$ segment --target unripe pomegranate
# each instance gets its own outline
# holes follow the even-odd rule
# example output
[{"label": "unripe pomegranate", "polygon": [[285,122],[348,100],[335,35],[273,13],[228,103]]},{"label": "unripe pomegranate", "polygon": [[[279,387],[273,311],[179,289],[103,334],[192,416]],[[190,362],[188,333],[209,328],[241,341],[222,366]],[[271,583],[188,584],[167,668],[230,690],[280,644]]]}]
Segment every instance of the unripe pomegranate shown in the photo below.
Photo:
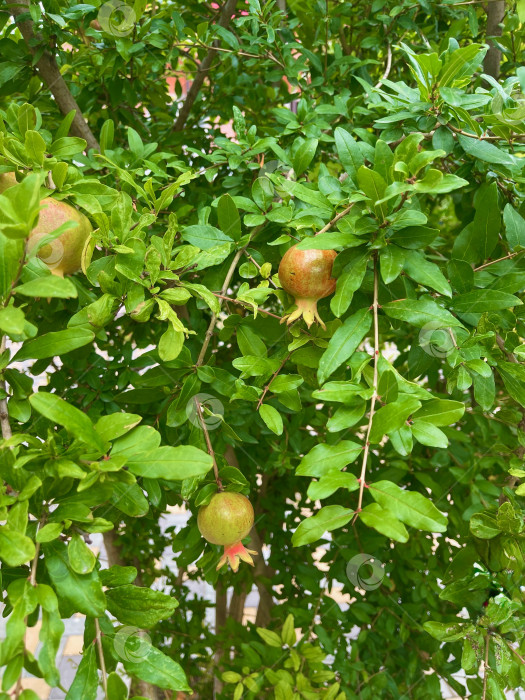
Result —
[{"label": "unripe pomegranate", "polygon": [[42,237],[52,232],[63,224],[72,221],[79,224],[66,230],[57,238],[40,248],[37,255],[47,266],[53,274],[63,277],[65,275],[74,273],[80,269],[82,252],[86,241],[89,237],[92,230],[89,220],[79,210],[64,202],[49,197],[41,200],[40,205],[44,208],[40,210],[38,223],[29,236],[26,250],[31,251]]},{"label": "unripe pomegranate", "polygon": [[14,172],[4,173],[0,174],[0,195],[6,190],[11,187],[17,184],[16,178]]},{"label": "unripe pomegranate", "polygon": [[223,491],[215,494],[208,505],[203,506],[199,509],[197,521],[200,533],[206,540],[212,544],[224,546],[224,553],[219,562],[217,570],[228,562],[235,573],[239,566],[239,559],[252,565],[253,561],[250,555],[257,552],[245,548],[241,540],[248,536],[254,522],[254,511],[249,499],[240,493]]},{"label": "unripe pomegranate", "polygon": [[[79,224],[65,231],[60,236],[44,246],[38,251],[37,255],[47,266],[54,275],[62,276],[76,272],[81,268],[81,256],[86,241],[92,231],[92,227],[87,217],[74,207],[62,201],[48,197],[40,201],[41,208],[39,215],[38,223],[29,235],[27,243],[27,252],[31,251],[42,237],[52,232],[65,223],[72,221]],[[14,172],[0,174],[0,194],[17,183]]]},{"label": "unripe pomegranate", "polygon": [[290,295],[294,296],[297,309],[287,316],[283,317],[282,322],[286,320],[289,324],[302,316],[309,328],[316,319],[325,330],[327,328],[317,312],[317,301],[332,294],[335,290],[336,281],[332,276],[332,266],[337,254],[334,250],[301,250],[294,246],[286,252],[281,261],[278,272],[281,285]]}]

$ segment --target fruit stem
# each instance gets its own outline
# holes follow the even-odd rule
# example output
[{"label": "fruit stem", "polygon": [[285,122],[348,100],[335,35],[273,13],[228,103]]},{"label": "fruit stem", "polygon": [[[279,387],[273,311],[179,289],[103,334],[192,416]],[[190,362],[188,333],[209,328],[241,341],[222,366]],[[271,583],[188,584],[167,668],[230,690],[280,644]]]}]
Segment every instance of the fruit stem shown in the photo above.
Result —
[{"label": "fruit stem", "polygon": [[211,441],[202,413],[202,406],[196,395],[194,399],[196,405],[197,415],[204,434],[208,452],[212,459],[215,479],[219,492],[224,490],[222,482],[219,475],[219,471]]},{"label": "fruit stem", "polygon": [[378,364],[380,352],[379,347],[378,312],[378,275],[377,252],[374,252],[373,260],[374,268],[374,277],[373,300],[372,308],[373,312],[374,340],[374,359],[373,382],[373,394],[371,398],[371,403],[368,424],[366,432],[361,471],[359,481],[359,490],[358,505],[352,523],[354,523],[362,509],[363,496],[365,485],[365,480],[367,464],[370,448],[370,443],[369,441],[375,409],[376,401],[378,397]]}]

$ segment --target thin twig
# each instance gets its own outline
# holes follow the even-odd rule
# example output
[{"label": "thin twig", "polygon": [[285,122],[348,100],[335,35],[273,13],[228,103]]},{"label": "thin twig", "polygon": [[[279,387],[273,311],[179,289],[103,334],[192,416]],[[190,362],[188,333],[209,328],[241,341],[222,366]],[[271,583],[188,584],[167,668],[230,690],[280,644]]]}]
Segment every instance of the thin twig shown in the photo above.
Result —
[{"label": "thin twig", "polygon": [[[261,269],[261,265],[259,265],[252,255],[250,255],[245,249],[244,253],[253,264],[257,267],[260,272]],[[275,284],[271,278],[268,278],[269,283],[273,285],[276,289],[279,288],[278,285]]]},{"label": "thin twig", "polygon": [[490,640],[490,636],[488,632],[487,633],[485,643],[484,669],[483,687],[482,700],[486,700],[487,693],[488,671],[489,648]]},{"label": "thin twig", "polygon": [[[212,292],[213,295],[221,299],[240,305],[242,305],[247,308],[251,308],[249,304],[243,300],[237,299],[227,296],[218,293]],[[277,319],[281,320],[282,317],[274,313],[260,307],[257,307],[257,312],[259,312],[273,317]]]},{"label": "thin twig", "polygon": [[[248,243],[243,248],[239,249],[234,257],[226,275],[221,291],[221,296],[225,294],[227,291],[238,263],[243,254],[259,231],[262,227],[256,227],[253,232]],[[212,315],[199,356],[197,360],[196,367],[198,367],[202,365],[216,324],[219,316],[212,312]]]},{"label": "thin twig", "polygon": [[[6,440],[12,438],[12,432],[9,417],[7,401],[7,398],[0,398],[0,421],[2,436]],[[0,373],[0,392],[7,393],[7,387],[3,372],[2,370]],[[2,336],[0,342],[0,354],[1,356],[6,349],[6,336]]]},{"label": "thin twig", "polygon": [[388,43],[387,52],[387,64],[384,72],[381,78],[375,86],[376,89],[380,87],[387,78],[390,72],[392,64],[392,51],[390,43]]},{"label": "thin twig", "polygon": [[320,235],[325,232],[329,230],[332,226],[349,213],[349,212],[353,207],[355,203],[352,203],[344,210],[338,214],[327,224],[318,232],[314,235],[316,236]]},{"label": "thin twig", "polygon": [[203,431],[209,455],[212,457],[215,480],[219,491],[223,491],[223,487],[222,482],[219,476],[219,472],[214,450],[211,441],[204,419],[202,412],[202,406],[196,395],[194,399],[196,405],[197,415]]},{"label": "thin twig", "polygon": [[498,259],[488,262],[478,267],[474,268],[474,272],[482,270],[492,265],[505,260],[514,258],[515,257],[521,253],[523,251],[518,251],[516,252],[510,253],[507,255]]},{"label": "thin twig", "polygon": [[36,542],[35,549],[35,555],[32,562],[30,578],[30,582],[33,587],[37,586],[36,585],[36,577],[40,547],[40,542]]},{"label": "thin twig", "polygon": [[370,448],[370,444],[369,440],[372,427],[376,401],[378,396],[378,372],[379,348],[378,309],[378,276],[377,253],[374,253],[374,280],[373,303],[372,307],[373,313],[374,337],[374,358],[373,381],[371,403],[368,424],[366,432],[362,464],[359,483],[360,486],[359,491],[358,503],[353,522],[355,522],[362,509],[362,505],[365,482],[367,464]]},{"label": "thin twig", "polygon": [[292,353],[291,351],[284,359],[278,368],[274,373],[268,383],[265,387],[263,393],[260,398],[257,405],[256,410],[259,411],[265,397],[272,383],[278,375],[290,357]]},{"label": "thin twig", "polygon": [[99,622],[98,618],[95,618],[96,641],[98,650],[100,664],[102,676],[102,680],[105,696],[107,700],[108,697],[107,674],[102,644],[101,633]]}]

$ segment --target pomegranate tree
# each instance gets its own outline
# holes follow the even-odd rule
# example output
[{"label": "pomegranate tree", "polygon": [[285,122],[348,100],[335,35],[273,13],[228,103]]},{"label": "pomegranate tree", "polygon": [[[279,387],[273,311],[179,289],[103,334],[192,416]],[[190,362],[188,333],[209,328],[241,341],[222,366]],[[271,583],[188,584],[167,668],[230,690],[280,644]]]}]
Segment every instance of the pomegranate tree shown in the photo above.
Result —
[{"label": "pomegranate tree", "polygon": [[335,291],[336,281],[332,276],[332,270],[333,262],[337,254],[334,250],[300,250],[297,246],[293,246],[284,255],[279,266],[279,279],[283,289],[294,297],[297,308],[290,314],[284,317],[281,322],[285,321],[289,324],[303,316],[308,328],[316,319],[324,329],[327,329],[317,310],[317,301],[330,295]]},{"label": "pomegranate tree", "polygon": [[228,562],[234,571],[238,570],[240,560],[253,565],[252,555],[257,552],[245,548],[241,541],[249,534],[254,522],[254,510],[248,498],[240,493],[223,491],[215,494],[208,505],[203,506],[199,509],[197,521],[200,533],[209,543],[224,546],[224,553],[219,562],[217,568],[218,569]]}]

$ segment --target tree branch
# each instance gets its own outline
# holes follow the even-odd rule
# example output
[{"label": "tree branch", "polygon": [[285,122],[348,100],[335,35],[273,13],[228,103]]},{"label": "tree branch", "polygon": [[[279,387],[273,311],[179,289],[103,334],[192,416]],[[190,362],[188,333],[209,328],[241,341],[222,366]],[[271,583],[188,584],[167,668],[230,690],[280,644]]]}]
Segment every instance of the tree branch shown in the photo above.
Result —
[{"label": "tree branch", "polygon": [[102,644],[101,633],[99,622],[98,618],[95,618],[96,641],[98,650],[100,664],[102,676],[102,680],[104,691],[105,696],[107,700],[108,696],[107,674],[103,650]]},{"label": "tree branch", "polygon": [[[500,25],[504,18],[505,14],[505,0],[489,0],[487,7],[487,15],[486,38],[501,36],[502,30]],[[488,42],[490,47],[484,59],[484,72],[497,80],[499,77],[502,54],[498,47],[492,42]]]},{"label": "tree branch", "polygon": [[[75,116],[71,125],[71,133],[86,140],[88,149],[100,150],[100,147],[90,128],[86,122],[78,105],[71,93],[61,73],[55,58],[49,51],[45,50],[36,62],[38,73],[51,92],[61,112],[65,115],[74,110]],[[36,48],[43,43],[42,37],[34,31],[34,24],[29,15],[30,0],[14,0],[7,5],[21,33],[31,55],[35,56],[37,52]]]},{"label": "tree branch", "polygon": [[349,212],[353,207],[355,203],[352,203],[344,210],[338,214],[327,224],[318,232],[314,235],[316,236],[320,235],[324,233],[329,230],[332,226],[349,213]]},{"label": "tree branch", "polygon": [[209,434],[202,413],[202,406],[197,396],[194,399],[198,418],[205,437],[207,448],[207,450],[213,461],[213,467],[215,479],[219,491],[223,491],[223,487],[222,482],[219,476],[218,466],[216,460],[215,455]]},{"label": "tree branch", "polygon": [[274,373],[265,387],[263,393],[260,398],[257,405],[256,409],[258,412],[263,402],[265,397],[271,385],[274,380],[278,375],[283,368],[290,357],[292,353],[290,352],[284,359],[278,368]]},{"label": "tree branch", "polygon": [[[174,131],[179,131],[183,130],[192,108],[204,81],[206,75],[217,52],[217,47],[211,47],[202,61],[184,101],[173,127]],[[226,28],[229,24],[233,13],[236,7],[237,0],[227,0],[223,7],[217,24],[221,27]]]},{"label": "tree branch", "polygon": [[358,504],[353,521],[354,523],[362,509],[362,505],[365,482],[367,463],[369,454],[370,444],[369,439],[371,431],[375,409],[375,406],[378,395],[378,370],[379,348],[378,311],[378,276],[377,253],[374,253],[374,280],[373,303],[374,347],[373,393],[371,400],[371,404],[367,429],[366,432],[362,464],[359,482],[360,486],[359,491]]}]

